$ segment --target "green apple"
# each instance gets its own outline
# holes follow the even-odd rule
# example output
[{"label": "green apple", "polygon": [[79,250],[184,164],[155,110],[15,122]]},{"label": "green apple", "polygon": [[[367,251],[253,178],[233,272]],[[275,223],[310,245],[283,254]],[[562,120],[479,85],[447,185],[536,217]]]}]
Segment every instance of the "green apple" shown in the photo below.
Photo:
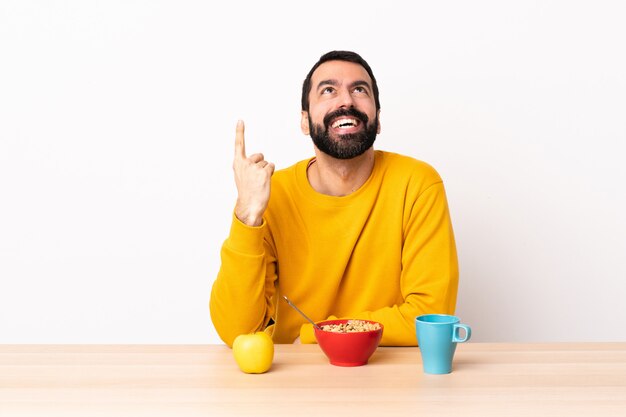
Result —
[{"label": "green apple", "polygon": [[232,348],[235,359],[242,372],[255,374],[263,373],[268,371],[272,365],[274,353],[274,345],[270,336],[262,331],[250,334],[243,334],[236,337]]}]

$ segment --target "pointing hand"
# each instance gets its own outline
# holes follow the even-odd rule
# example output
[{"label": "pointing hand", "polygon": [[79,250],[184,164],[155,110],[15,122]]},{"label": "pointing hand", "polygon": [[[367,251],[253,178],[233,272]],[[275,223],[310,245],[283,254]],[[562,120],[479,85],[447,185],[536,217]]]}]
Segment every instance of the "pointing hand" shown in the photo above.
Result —
[{"label": "pointing hand", "polygon": [[270,180],[275,168],[274,164],[264,160],[263,154],[259,153],[254,154],[247,157],[245,152],[244,125],[243,121],[239,120],[236,127],[235,148],[233,167],[238,194],[235,210],[235,214],[238,219],[249,226],[258,226],[262,224],[262,217],[267,207],[270,194]]}]

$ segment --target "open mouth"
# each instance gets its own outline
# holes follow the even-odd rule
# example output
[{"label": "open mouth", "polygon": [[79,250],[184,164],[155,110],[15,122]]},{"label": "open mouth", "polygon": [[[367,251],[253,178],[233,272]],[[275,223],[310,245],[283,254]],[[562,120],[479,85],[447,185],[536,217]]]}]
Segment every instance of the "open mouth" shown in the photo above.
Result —
[{"label": "open mouth", "polygon": [[368,119],[367,115],[354,108],[347,109],[341,108],[325,116],[323,121],[327,131],[341,137],[345,137],[345,135],[350,135],[359,133],[367,128]]},{"label": "open mouth", "polygon": [[355,127],[357,127],[360,123],[357,119],[351,118],[347,118],[343,117],[336,120],[332,123],[331,127],[337,129],[347,129]]},{"label": "open mouth", "polygon": [[334,120],[330,126],[331,130],[339,134],[343,134],[356,133],[361,129],[362,123],[359,119],[352,117],[340,116]]}]

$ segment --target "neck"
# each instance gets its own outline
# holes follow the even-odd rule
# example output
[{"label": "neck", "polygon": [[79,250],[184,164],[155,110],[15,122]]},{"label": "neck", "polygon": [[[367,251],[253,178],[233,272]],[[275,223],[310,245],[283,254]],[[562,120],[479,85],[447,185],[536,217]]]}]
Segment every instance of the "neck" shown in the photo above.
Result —
[{"label": "neck", "polygon": [[307,173],[309,182],[316,191],[323,194],[333,196],[346,196],[358,190],[368,179],[373,169],[374,163],[374,152],[373,148],[368,149],[365,153],[357,157],[347,160],[337,159],[329,156],[321,152],[315,148],[316,158],[313,163],[309,166]]}]

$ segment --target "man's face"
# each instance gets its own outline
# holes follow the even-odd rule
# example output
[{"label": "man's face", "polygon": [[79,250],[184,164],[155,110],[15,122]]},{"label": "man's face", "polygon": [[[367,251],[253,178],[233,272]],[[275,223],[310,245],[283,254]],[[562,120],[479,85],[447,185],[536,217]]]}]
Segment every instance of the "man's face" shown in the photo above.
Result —
[{"label": "man's face", "polygon": [[358,64],[344,61],[329,61],[319,66],[312,75],[311,82],[311,90],[309,94],[309,111],[302,113],[301,127],[305,134],[310,134],[316,147],[321,151],[335,158],[342,159],[350,159],[362,154],[373,145],[377,134],[380,130],[371,80],[365,69]]}]

